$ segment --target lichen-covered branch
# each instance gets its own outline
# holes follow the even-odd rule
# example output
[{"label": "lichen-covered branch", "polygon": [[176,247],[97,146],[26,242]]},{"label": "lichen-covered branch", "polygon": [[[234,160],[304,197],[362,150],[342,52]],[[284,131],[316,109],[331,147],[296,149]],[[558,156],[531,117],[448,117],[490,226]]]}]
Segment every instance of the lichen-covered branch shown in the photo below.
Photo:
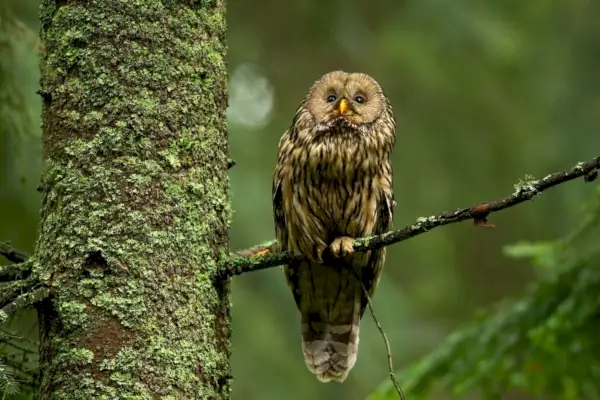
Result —
[{"label": "lichen-covered branch", "polygon": [[[532,199],[548,189],[568,181],[583,177],[588,182],[596,180],[600,166],[600,156],[589,161],[578,163],[568,170],[551,174],[536,180],[528,176],[515,185],[515,190],[512,194],[505,197],[491,202],[487,202],[427,217],[418,218],[414,224],[379,235],[356,239],[353,250],[360,252],[375,249],[386,246],[415,237],[437,227],[472,219],[477,227],[493,227],[494,225],[487,221],[488,215],[519,204]],[[285,252],[278,252],[276,242],[272,241],[267,243],[234,253],[229,261],[223,264],[221,272],[222,276],[231,276],[272,267],[288,263],[301,256]]]},{"label": "lichen-covered branch", "polygon": [[0,242],[0,255],[4,256],[7,260],[20,264],[0,266],[0,283],[13,281],[28,278],[31,274],[31,266],[26,261],[30,256],[26,253],[11,246],[8,243]]},{"label": "lichen-covered branch", "polygon": [[37,280],[31,277],[25,280],[19,280],[7,283],[1,285],[2,290],[0,293],[0,325],[9,317],[11,313],[32,304],[28,301],[24,301],[34,292],[35,288],[38,284]]},{"label": "lichen-covered branch", "polygon": [[[356,239],[354,247],[355,251],[365,251],[382,247],[403,241],[426,232],[434,228],[471,219],[474,220],[476,226],[493,227],[487,220],[488,215],[530,200],[550,188],[565,182],[583,177],[587,183],[596,179],[600,165],[600,156],[588,162],[580,162],[570,169],[565,171],[552,174],[538,180],[527,177],[516,184],[514,193],[510,195],[492,202],[479,204],[459,209],[453,212],[444,212],[437,215],[418,218],[415,223],[398,230],[390,231],[381,235]],[[298,257],[287,252],[280,252],[276,241],[272,240],[258,245],[231,253],[230,258],[224,261],[221,266],[220,277],[226,277],[277,266],[287,263]],[[7,244],[0,242],[0,254],[11,260],[23,261],[27,259],[27,254],[11,247]],[[0,281],[14,273],[6,267],[0,270]]]},{"label": "lichen-covered branch", "polygon": [[9,302],[2,302],[0,310],[0,324],[2,324],[9,316],[22,309],[33,305],[49,297],[49,289],[45,287],[39,287],[35,288],[29,287],[23,293],[11,292],[14,296]]},{"label": "lichen-covered branch", "polygon": [[28,278],[31,274],[32,271],[30,263],[25,262],[20,264],[0,266],[0,284],[2,283],[14,281]]}]

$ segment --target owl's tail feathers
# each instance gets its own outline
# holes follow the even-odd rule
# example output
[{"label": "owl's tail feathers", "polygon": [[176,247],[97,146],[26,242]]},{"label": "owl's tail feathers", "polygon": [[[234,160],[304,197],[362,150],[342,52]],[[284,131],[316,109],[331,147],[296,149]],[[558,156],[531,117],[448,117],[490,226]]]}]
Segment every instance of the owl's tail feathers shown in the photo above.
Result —
[{"label": "owl's tail feathers", "polygon": [[344,382],[357,359],[359,336],[359,318],[356,314],[353,322],[348,324],[331,324],[317,320],[313,314],[312,318],[303,318],[302,325],[302,348],[305,361],[308,368],[320,381],[325,382],[333,381]]}]

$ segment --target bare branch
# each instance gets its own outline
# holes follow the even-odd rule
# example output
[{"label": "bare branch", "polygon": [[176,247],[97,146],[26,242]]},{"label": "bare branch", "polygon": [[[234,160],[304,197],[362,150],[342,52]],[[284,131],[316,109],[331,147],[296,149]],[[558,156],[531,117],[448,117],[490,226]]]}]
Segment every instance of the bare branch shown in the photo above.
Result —
[{"label": "bare branch", "polygon": [[0,242],[0,255],[4,256],[8,260],[12,262],[18,263],[23,262],[27,260],[29,256],[28,254],[24,252],[14,248],[7,243]]},{"label": "bare branch", "polygon": [[[390,379],[398,395],[401,400],[405,400],[405,396],[403,391],[395,375],[393,366],[391,348],[387,336],[384,331],[381,324],[376,316],[369,293],[363,282],[361,282],[363,293],[367,301],[368,306],[372,317],[375,324],[381,335],[385,345],[386,349]],[[361,281],[356,275],[354,271],[353,272],[357,280]]]},{"label": "bare branch", "polygon": [[[415,237],[437,227],[472,219],[476,226],[487,227],[494,227],[487,220],[488,215],[519,204],[532,199],[548,189],[568,181],[583,177],[587,183],[596,179],[600,165],[600,156],[588,162],[581,162],[568,170],[548,175],[541,179],[535,180],[528,177],[515,185],[515,192],[509,196],[487,203],[483,203],[428,217],[418,218],[416,222],[399,230],[390,231],[380,235],[355,239],[354,250],[360,252],[376,249]],[[272,241],[252,248],[234,253],[231,258],[223,262],[221,276],[227,277],[289,263],[295,260],[300,260],[302,256],[292,254],[288,252],[278,252],[276,243]]]}]

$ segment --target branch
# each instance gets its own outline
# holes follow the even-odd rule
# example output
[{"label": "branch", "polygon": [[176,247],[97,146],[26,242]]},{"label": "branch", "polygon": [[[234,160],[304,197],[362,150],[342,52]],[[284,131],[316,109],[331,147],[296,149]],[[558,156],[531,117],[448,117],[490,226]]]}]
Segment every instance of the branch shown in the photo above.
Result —
[{"label": "branch", "polygon": [[49,289],[45,287],[40,287],[33,289],[29,288],[25,288],[27,291],[9,299],[3,297],[2,307],[0,310],[0,324],[4,323],[10,315],[18,311],[41,301],[49,297]]},{"label": "branch", "polygon": [[28,254],[14,248],[7,243],[0,242],[0,254],[10,261],[20,263],[22,264],[0,266],[0,283],[26,279],[31,275],[32,269],[31,265],[25,261],[29,258]]},{"label": "branch", "polygon": [[[466,220],[473,219],[476,226],[487,227],[495,227],[486,220],[488,215],[519,204],[532,199],[548,189],[568,181],[583,177],[587,183],[597,179],[600,163],[600,155],[591,161],[578,163],[569,170],[548,175],[542,179],[534,180],[528,176],[515,185],[515,192],[501,199],[488,203],[483,203],[449,212],[444,212],[434,216],[418,218],[416,222],[399,230],[390,231],[380,235],[355,239],[354,251],[362,252],[379,248],[403,241],[424,233],[434,228]],[[296,255],[289,252],[279,252],[277,241],[270,241],[250,248],[233,253],[222,262],[219,278],[224,278],[285,264],[302,259],[301,255]],[[30,267],[20,269],[12,266],[0,269],[0,282],[22,278],[28,276],[31,272]],[[11,261],[22,262],[28,259],[27,253],[15,249],[5,243],[0,242],[0,254]],[[328,256],[325,251],[323,256]]]},{"label": "branch", "polygon": [[[367,301],[368,306],[372,317],[382,337],[386,349],[388,365],[390,380],[396,392],[401,400],[406,400],[404,393],[395,375],[393,366],[391,348],[388,340],[384,330],[375,313],[373,305],[368,291],[363,282],[361,282],[363,293]],[[353,271],[355,278],[359,281],[361,281],[357,274]]]},{"label": "branch", "polygon": [[4,256],[8,260],[12,262],[18,263],[26,261],[29,257],[27,253],[16,249],[11,246],[7,243],[0,242],[0,255]]},{"label": "branch", "polygon": [[0,309],[1,309],[10,303],[14,301],[23,294],[32,291],[36,287],[37,283],[34,279],[30,278],[25,280],[16,281],[8,283],[2,285],[2,290],[0,294]]},{"label": "branch", "polygon": [[[467,220],[473,219],[476,226],[485,227],[495,227],[486,220],[488,215],[519,204],[532,199],[548,189],[568,181],[583,177],[587,183],[597,179],[600,163],[600,155],[591,161],[578,163],[569,170],[548,175],[541,179],[535,180],[528,176],[515,185],[515,193],[489,203],[483,203],[449,212],[444,212],[434,216],[418,218],[416,222],[399,230],[390,231],[380,235],[355,239],[354,251],[362,252],[379,248],[406,240],[438,227]],[[267,243],[234,253],[231,257],[223,262],[221,270],[221,277],[227,277],[264,269],[302,259],[301,255],[296,255],[289,252],[279,252],[276,242],[272,241]]]},{"label": "branch", "polygon": [[31,276],[32,270],[31,263],[27,262],[22,263],[14,265],[0,266],[0,284],[3,283],[17,281],[26,279]]}]

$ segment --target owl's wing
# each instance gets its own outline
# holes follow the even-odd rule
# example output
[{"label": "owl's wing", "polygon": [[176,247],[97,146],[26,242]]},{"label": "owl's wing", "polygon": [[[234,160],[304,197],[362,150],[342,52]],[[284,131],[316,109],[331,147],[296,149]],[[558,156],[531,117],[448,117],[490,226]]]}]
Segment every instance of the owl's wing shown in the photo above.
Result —
[{"label": "owl's wing", "polygon": [[378,222],[375,227],[374,234],[378,235],[386,232],[390,229],[393,219],[393,214],[395,206],[394,196],[393,192],[390,188],[389,190],[382,190],[381,193],[379,205],[379,209]]},{"label": "owl's wing", "polygon": [[[282,251],[287,250],[288,240],[288,230],[284,212],[284,193],[283,186],[286,181],[285,172],[283,166],[283,157],[280,156],[278,160],[274,175],[272,187],[272,197],[274,217],[275,233],[276,238]],[[298,291],[300,286],[298,281],[299,277],[296,272],[299,266],[299,262],[293,262],[288,265],[284,265],[284,271],[288,285],[292,291],[296,304],[300,307],[300,299]]]},{"label": "owl's wing", "polygon": [[273,182],[272,191],[273,210],[275,229],[276,238],[282,250],[284,250],[287,245],[287,233],[285,227],[286,226],[285,217],[283,209],[283,204],[282,181],[278,176],[278,171],[276,171]]},{"label": "owl's wing", "polygon": [[[383,234],[390,229],[393,219],[393,213],[395,205],[394,196],[390,186],[380,189],[376,221],[373,233],[375,235]],[[380,277],[385,259],[386,249],[387,248],[383,247],[370,252],[369,262],[369,266],[362,271],[362,282],[371,297],[374,292]],[[363,294],[361,305],[361,317],[368,303],[366,298]]]}]

